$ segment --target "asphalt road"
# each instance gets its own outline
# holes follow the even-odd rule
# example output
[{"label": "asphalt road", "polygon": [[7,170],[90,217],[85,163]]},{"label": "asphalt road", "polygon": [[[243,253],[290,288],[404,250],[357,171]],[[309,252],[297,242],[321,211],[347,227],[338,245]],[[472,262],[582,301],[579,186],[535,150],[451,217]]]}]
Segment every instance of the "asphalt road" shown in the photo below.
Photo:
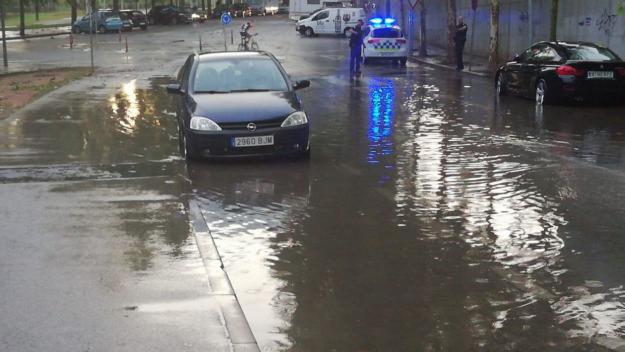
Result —
[{"label": "asphalt road", "polygon": [[[161,27],[129,35],[130,53],[121,53],[115,35],[98,36],[98,75],[72,84],[49,95],[0,124],[0,211],[4,225],[0,233],[0,350],[212,350],[233,344],[223,332],[230,325],[217,317],[229,312],[211,299],[221,286],[212,276],[203,245],[207,234],[194,228],[199,218],[207,223],[226,272],[261,350],[320,351],[587,351],[625,350],[625,260],[622,254],[625,247],[625,111],[624,107],[564,106],[535,107],[532,101],[509,97],[496,100],[491,80],[413,64],[404,69],[385,65],[367,66],[360,81],[348,81],[347,42],[339,37],[300,38],[284,17],[257,19],[260,47],[276,54],[292,77],[312,79],[312,87],[300,93],[312,124],[310,161],[253,161],[187,164],[178,157],[174,105],[163,88],[202,36],[206,47],[218,50],[223,46],[223,31],[215,24],[192,27]],[[88,64],[88,52],[65,49],[63,38],[9,44],[14,66]]]}]

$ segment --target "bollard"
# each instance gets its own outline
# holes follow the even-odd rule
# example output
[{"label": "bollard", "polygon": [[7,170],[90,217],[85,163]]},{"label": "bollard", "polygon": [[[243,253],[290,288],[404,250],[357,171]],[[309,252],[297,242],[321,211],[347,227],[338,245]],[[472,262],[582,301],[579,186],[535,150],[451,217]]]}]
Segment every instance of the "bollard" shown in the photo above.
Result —
[{"label": "bollard", "polygon": [[70,49],[73,49],[73,42],[74,40],[73,35],[70,31],[69,39]]},{"label": "bollard", "polygon": [[200,51],[202,51],[202,35],[197,36],[200,38]]},{"label": "bollard", "polygon": [[121,27],[118,31],[118,40],[121,44],[122,38],[121,31]]},{"label": "bollard", "polygon": [[129,49],[128,51],[128,38],[126,35],[125,40],[125,53],[128,53]]},{"label": "bollard", "polygon": [[231,31],[231,44],[234,45],[233,32],[232,28]]}]

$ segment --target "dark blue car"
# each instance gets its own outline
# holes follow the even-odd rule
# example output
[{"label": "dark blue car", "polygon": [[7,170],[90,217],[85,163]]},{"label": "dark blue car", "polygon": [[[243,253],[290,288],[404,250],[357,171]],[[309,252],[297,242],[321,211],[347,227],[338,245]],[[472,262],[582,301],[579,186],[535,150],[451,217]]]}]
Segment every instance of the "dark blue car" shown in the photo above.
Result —
[{"label": "dark blue car", "polygon": [[263,52],[222,52],[190,55],[178,75],[178,83],[167,86],[167,91],[176,95],[180,150],[187,159],[252,156],[257,155],[295,155],[308,156],[310,151],[309,142],[309,123],[308,118],[295,91],[309,86],[310,82],[305,80],[293,83],[273,55]]}]

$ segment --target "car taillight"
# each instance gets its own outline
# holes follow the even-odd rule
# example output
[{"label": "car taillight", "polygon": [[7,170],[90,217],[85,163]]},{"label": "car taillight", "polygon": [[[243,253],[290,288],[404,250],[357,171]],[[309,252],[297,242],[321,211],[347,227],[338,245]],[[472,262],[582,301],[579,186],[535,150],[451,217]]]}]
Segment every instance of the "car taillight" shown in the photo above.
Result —
[{"label": "car taillight", "polygon": [[406,43],[406,39],[402,38],[398,39],[396,39],[396,42],[401,44],[405,44]]},{"label": "car taillight", "polygon": [[615,69],[618,74],[623,77],[625,77],[625,67],[618,67]]},{"label": "car taillight", "polygon": [[562,66],[558,66],[556,69],[556,73],[560,76],[584,76],[585,72],[586,71],[568,65],[564,65]]},{"label": "car taillight", "polygon": [[369,44],[378,43],[380,42],[380,39],[370,39],[367,41]]}]

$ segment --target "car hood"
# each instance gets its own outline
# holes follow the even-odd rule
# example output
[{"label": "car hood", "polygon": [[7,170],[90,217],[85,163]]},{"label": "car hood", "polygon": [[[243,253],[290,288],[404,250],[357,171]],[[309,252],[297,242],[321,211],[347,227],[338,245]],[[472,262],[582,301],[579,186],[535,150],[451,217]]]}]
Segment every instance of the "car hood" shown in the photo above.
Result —
[{"label": "car hood", "polygon": [[271,92],[250,92],[219,94],[196,94],[193,96],[194,104],[192,104],[193,114],[197,116],[203,116],[211,119],[218,123],[231,122],[247,122],[272,120],[285,117],[292,113],[301,109],[299,101],[294,92],[283,92],[273,91]]}]

